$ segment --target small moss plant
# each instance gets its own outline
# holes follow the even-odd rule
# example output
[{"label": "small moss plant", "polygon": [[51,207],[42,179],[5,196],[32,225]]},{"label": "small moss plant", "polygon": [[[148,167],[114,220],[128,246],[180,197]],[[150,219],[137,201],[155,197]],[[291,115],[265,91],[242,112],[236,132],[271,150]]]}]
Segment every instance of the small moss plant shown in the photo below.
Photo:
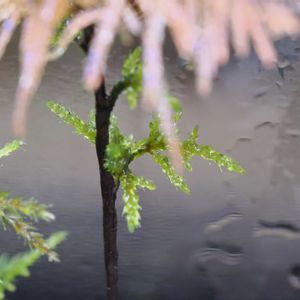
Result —
[{"label": "small moss plant", "polygon": [[[42,255],[42,252],[36,249],[23,253],[17,254],[12,257],[8,257],[8,256],[4,254],[0,256],[0,300],[5,300],[5,291],[11,292],[15,292],[16,288],[15,282],[18,277],[29,277],[30,275],[29,267],[36,263]],[[45,246],[49,249],[53,249],[62,242],[65,238],[66,234],[63,232],[56,232],[51,235],[48,239],[44,241]]]},{"label": "small moss plant", "polygon": [[[128,230],[132,232],[139,227],[141,218],[138,189],[144,189],[155,190],[155,185],[151,181],[135,174],[130,168],[130,163],[146,154],[151,155],[153,161],[159,165],[164,173],[169,179],[171,184],[188,195],[190,190],[183,176],[178,174],[167,154],[168,148],[165,137],[161,129],[159,116],[154,116],[149,124],[149,133],[146,138],[136,141],[132,135],[127,136],[123,134],[119,128],[116,116],[112,115],[110,118],[109,135],[109,143],[106,148],[105,169],[111,173],[115,181],[117,187],[120,185],[123,191],[123,201],[124,205],[123,212],[127,220]],[[226,169],[230,171],[242,174],[246,171],[233,159],[223,154],[216,151],[209,145],[202,145],[198,143],[199,128],[196,126],[191,132],[185,140],[180,143],[183,162],[185,169],[190,172],[192,171],[191,159],[195,156],[214,162],[218,167]],[[125,61],[123,67],[121,80],[113,87],[109,97],[110,101],[115,102],[123,92],[126,94],[130,108],[135,108],[141,93],[142,85],[142,74],[141,49],[137,48],[128,57]],[[73,126],[76,133],[82,136],[94,144],[96,135],[95,114],[91,111],[88,121],[84,121],[76,114],[62,105],[49,101],[48,106],[50,110],[66,123]],[[173,96],[167,95],[174,112],[173,120],[176,125],[181,118],[181,106],[179,100]],[[176,133],[180,134],[178,128]]]},{"label": "small moss plant", "polygon": [[[9,192],[0,192],[0,222],[5,230],[9,227],[13,228],[17,235],[23,239],[26,244],[31,249],[28,252],[16,255],[11,258],[5,255],[0,255],[0,300],[5,299],[5,291],[14,292],[16,288],[14,282],[18,276],[28,277],[30,274],[28,268],[32,265],[43,255],[47,255],[50,261],[59,261],[57,253],[53,250],[59,243],[63,241],[66,235],[64,232],[59,232],[52,234],[49,238],[45,240],[42,234],[33,226],[33,222],[44,221],[48,222],[52,221],[56,218],[52,213],[48,211],[48,206],[44,204],[40,204],[33,198],[26,201],[19,197],[11,197]],[[0,149],[0,158],[8,156],[19,148],[24,143],[15,139]]]}]

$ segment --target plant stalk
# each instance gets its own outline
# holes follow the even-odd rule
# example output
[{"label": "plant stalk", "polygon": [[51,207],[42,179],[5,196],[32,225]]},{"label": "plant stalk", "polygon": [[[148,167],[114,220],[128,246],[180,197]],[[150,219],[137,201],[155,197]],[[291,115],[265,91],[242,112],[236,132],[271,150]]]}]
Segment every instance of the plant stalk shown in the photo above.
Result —
[{"label": "plant stalk", "polygon": [[[105,151],[109,141],[109,130],[110,118],[115,102],[110,100],[112,99],[106,95],[104,79],[102,84],[95,92],[96,127],[96,149],[98,160],[100,177],[103,211],[103,231],[104,251],[106,276],[107,296],[109,300],[114,300],[118,299],[118,291],[117,287],[118,277],[118,265],[117,230],[117,214],[115,205],[119,184],[116,184],[112,175],[104,168],[105,156]],[[93,27],[89,27],[84,30],[84,35],[80,45],[84,52],[87,52],[93,33]]]},{"label": "plant stalk", "polygon": [[97,131],[96,138],[96,148],[99,166],[103,209],[103,229],[104,247],[107,285],[108,293],[108,299],[111,300],[117,299],[118,263],[117,238],[117,216],[115,204],[117,192],[119,186],[115,184],[114,177],[104,168],[105,156],[105,149],[109,142],[109,124],[110,116],[113,108],[107,101],[105,90],[104,81],[100,88],[95,92],[96,122],[96,127]]}]

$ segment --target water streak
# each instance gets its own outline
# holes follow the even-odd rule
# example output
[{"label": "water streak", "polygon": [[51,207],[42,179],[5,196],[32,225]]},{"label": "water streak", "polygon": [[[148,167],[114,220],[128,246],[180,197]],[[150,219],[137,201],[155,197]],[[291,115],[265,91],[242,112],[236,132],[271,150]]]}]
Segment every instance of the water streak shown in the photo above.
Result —
[{"label": "water streak", "polygon": [[260,222],[259,220],[259,226],[255,228],[253,233],[254,237],[276,237],[283,238],[291,240],[299,239],[300,235],[299,228],[295,226],[295,225],[288,222],[278,221],[280,222],[270,222],[261,220]]},{"label": "water streak", "polygon": [[238,221],[242,218],[242,214],[238,213],[233,213],[229,214],[216,221],[210,223],[206,226],[205,231],[207,233],[220,231],[221,230],[228,225]]}]

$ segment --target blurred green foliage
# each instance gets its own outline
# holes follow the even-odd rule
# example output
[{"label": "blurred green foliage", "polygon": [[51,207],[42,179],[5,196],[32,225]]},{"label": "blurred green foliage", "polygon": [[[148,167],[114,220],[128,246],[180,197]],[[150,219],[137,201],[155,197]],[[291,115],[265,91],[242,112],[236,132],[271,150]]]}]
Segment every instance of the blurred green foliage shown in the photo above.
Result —
[{"label": "blurred green foliage", "polygon": [[8,156],[13,152],[20,148],[24,143],[22,141],[16,140],[14,140],[4,145],[0,150],[0,158]]},{"label": "blurred green foliage", "polygon": [[[49,206],[39,203],[33,198],[25,201],[20,197],[11,197],[9,192],[0,192],[0,221],[4,229],[11,227],[15,230],[16,234],[21,237],[30,248],[35,249],[48,256],[49,260],[53,261],[58,260],[57,254],[49,248],[45,242],[43,235],[39,233],[32,223],[40,221],[40,220],[48,222],[52,221],[56,218],[52,213],[48,211]],[[20,148],[23,142],[15,140],[6,144],[0,151],[0,158],[8,155]]]},{"label": "blurred green foliage", "polygon": [[44,204],[39,204],[36,200],[32,199],[25,201],[18,197],[10,197],[8,192],[0,192],[0,221],[4,229],[7,229],[8,226],[12,227],[15,231],[17,235],[21,237],[30,248],[38,250],[42,253],[47,255],[50,261],[57,261],[58,259],[57,254],[48,247],[46,243],[42,234],[38,232],[36,228],[33,226],[32,221],[37,222],[41,220],[48,222],[52,221],[55,219],[54,215],[47,210],[48,206]]},{"label": "blurred green foliage", "polygon": [[143,69],[141,55],[141,49],[142,48],[138,47],[128,56],[124,63],[122,70],[122,79],[118,82],[129,82],[128,86],[125,90],[126,96],[128,100],[129,108],[133,109],[136,107],[142,90],[142,86],[141,81],[142,83]]},{"label": "blurred green foliage", "polygon": [[[0,192],[0,222],[5,230],[9,227],[13,228],[17,235],[22,238],[31,250],[23,254],[19,254],[9,259],[6,255],[0,255],[0,300],[5,299],[5,291],[13,292],[16,288],[14,282],[18,276],[29,277],[29,272],[28,268],[37,261],[40,256],[47,255],[50,261],[58,261],[58,256],[54,249],[67,235],[63,232],[58,232],[51,235],[49,239],[45,240],[42,234],[33,226],[33,222],[44,221],[48,222],[54,220],[55,216],[47,210],[48,206],[44,204],[40,204],[33,198],[26,201],[19,197],[11,197],[9,192]],[[22,141],[14,140],[0,149],[0,158],[7,156],[18,149],[24,144]]]},{"label": "blurred green foliage", "polygon": [[[30,275],[29,268],[41,257],[42,253],[38,250],[33,250],[20,254],[18,254],[12,257],[8,257],[7,255],[1,255],[0,258],[0,300],[5,299],[5,292],[14,292],[16,289],[15,282],[18,277],[29,277]],[[52,250],[64,240],[66,236],[66,232],[58,232],[51,235],[45,242],[46,247]]]},{"label": "blurred green foliage", "polygon": [[[52,49],[55,48],[58,44],[67,26],[68,26],[74,15],[72,14],[71,14],[64,18],[64,19],[56,28],[55,33],[52,38],[50,45],[51,50]],[[75,41],[77,41],[81,39],[83,34],[81,30],[80,32],[75,35],[74,40]]]}]

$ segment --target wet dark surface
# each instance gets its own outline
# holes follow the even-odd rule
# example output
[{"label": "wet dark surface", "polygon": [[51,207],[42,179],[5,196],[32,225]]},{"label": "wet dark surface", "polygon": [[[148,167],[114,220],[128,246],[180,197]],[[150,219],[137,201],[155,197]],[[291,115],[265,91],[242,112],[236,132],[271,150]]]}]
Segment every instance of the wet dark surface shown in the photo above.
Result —
[{"label": "wet dark surface", "polygon": [[[194,92],[193,81],[176,64],[176,58],[172,53],[167,57],[170,87],[174,94],[183,99],[184,115],[181,125],[183,135],[199,123],[201,141],[236,158],[248,171],[243,177],[223,171],[199,159],[193,161],[193,174],[186,174],[192,192],[189,197],[177,192],[149,158],[138,161],[134,166],[136,173],[153,179],[159,188],[152,192],[141,192],[142,228],[130,235],[120,211],[123,205],[119,202],[119,283],[121,299],[151,299],[278,300],[295,300],[300,298],[300,120],[300,80],[299,41],[285,40],[278,45],[280,56],[279,70],[264,71],[254,57],[241,61],[233,59],[231,64],[221,71],[212,95],[204,99],[198,99]],[[80,84],[81,56],[80,50],[73,46],[61,60],[50,65],[30,111],[27,145],[17,153],[1,161],[0,181],[2,190],[12,191],[13,195],[33,196],[43,202],[52,203],[57,219],[55,223],[38,225],[46,234],[61,229],[69,231],[69,238],[59,247],[62,263],[49,265],[45,259],[33,267],[30,279],[19,279],[18,291],[7,298],[12,300],[105,299],[105,290],[101,222],[101,204],[95,151],[88,142],[73,134],[72,129],[59,122],[47,109],[45,103],[49,99],[65,104],[84,117],[93,106],[93,97],[82,89]],[[17,44],[13,44],[1,64],[0,75],[0,143],[4,144],[13,137],[10,127],[10,116],[13,106],[12,100],[17,79]],[[138,138],[146,134],[148,116],[139,109],[130,113],[124,98],[117,105],[116,111],[125,132],[134,132]],[[0,235],[0,251],[13,254],[24,248],[11,232]],[[125,54],[116,48],[112,53],[108,82],[114,82]]]}]

